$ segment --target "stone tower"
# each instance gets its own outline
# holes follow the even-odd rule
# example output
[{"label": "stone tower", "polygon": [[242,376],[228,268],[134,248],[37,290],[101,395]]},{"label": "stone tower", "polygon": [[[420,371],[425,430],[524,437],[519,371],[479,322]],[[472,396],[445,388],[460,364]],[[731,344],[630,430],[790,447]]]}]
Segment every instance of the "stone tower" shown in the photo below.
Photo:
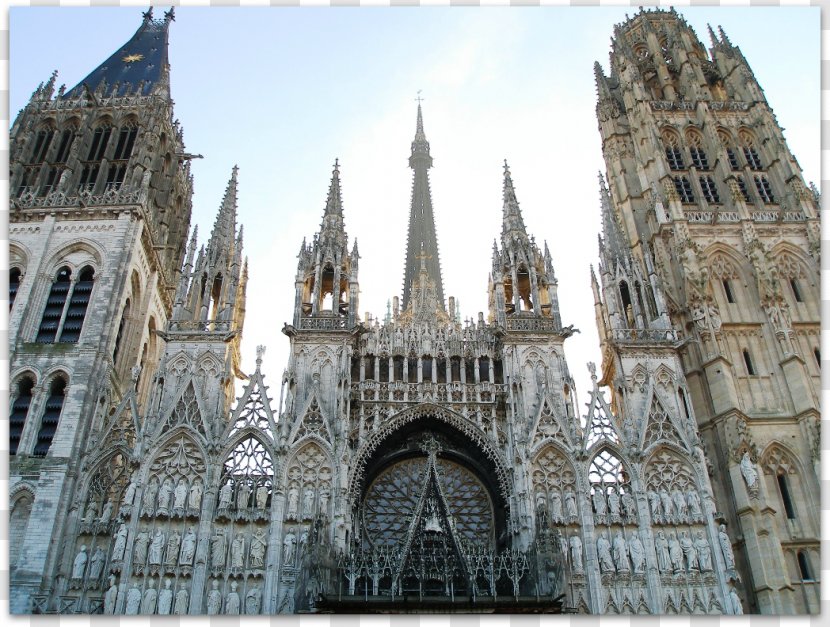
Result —
[{"label": "stone tower", "polygon": [[[636,419],[662,412],[696,422],[718,509],[715,517],[731,530],[740,583],[751,611],[778,614],[818,611],[819,508],[810,495],[819,493],[819,246],[818,193],[807,187],[771,108],[740,49],[722,31],[709,29],[711,48],[707,51],[681,16],[673,11],[642,11],[615,27],[608,75],[596,64],[597,110],[609,188],[602,185],[603,225],[601,281],[594,281],[603,351],[602,382],[612,387],[614,407]],[[644,405],[643,390],[659,389],[665,380],[674,393],[661,399],[662,409]],[[690,444],[698,445],[692,428],[686,436]]]}]

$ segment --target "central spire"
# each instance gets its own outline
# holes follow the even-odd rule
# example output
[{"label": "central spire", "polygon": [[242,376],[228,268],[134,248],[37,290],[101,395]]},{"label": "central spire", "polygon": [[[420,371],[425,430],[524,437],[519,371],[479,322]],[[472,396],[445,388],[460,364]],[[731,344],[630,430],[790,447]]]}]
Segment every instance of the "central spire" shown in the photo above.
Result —
[{"label": "central spire", "polygon": [[440,310],[445,310],[443,287],[434,218],[429,183],[428,170],[432,165],[432,159],[424,131],[421,105],[419,100],[417,112],[416,134],[411,146],[410,166],[414,172],[405,269],[402,306],[405,311],[410,306],[413,284],[420,275],[422,263],[426,270],[429,280],[433,283]]}]

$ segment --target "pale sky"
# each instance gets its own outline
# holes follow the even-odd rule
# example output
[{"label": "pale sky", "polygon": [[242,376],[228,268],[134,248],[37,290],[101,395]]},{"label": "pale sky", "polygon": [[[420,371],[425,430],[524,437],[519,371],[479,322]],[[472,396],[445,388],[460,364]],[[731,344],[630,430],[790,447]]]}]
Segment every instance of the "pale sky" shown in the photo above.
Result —
[{"label": "pale sky", "polygon": [[[635,8],[450,8],[178,8],[169,34],[172,92],[188,151],[206,157],[192,162],[195,185],[193,224],[199,224],[201,242],[207,239],[233,165],[239,164],[239,222],[245,225],[245,250],[251,268],[243,337],[243,371],[252,372],[258,343],[268,346],[263,365],[276,410],[281,375],[287,363],[288,341],[279,331],[293,316],[294,280],[300,243],[319,229],[334,159],[340,158],[346,228],[351,241],[357,237],[360,251],[360,314],[385,315],[387,300],[401,293],[411,181],[407,160],[415,130],[416,92],[422,89],[424,124],[434,162],[430,177],[446,296],[456,296],[464,319],[487,311],[487,282],[493,241],[501,231],[503,159],[508,160],[528,232],[549,243],[557,275],[563,324],[582,330],[564,344],[570,368],[577,382],[582,415],[590,381],[585,362],[600,360],[588,266],[596,263],[599,214],[597,171],[605,171],[595,113],[594,60],[607,70],[612,28]],[[708,49],[707,23],[720,24],[749,61],[809,182],[820,180],[820,13],[818,8],[704,8],[679,8]],[[141,23],[141,8],[21,8],[10,8],[10,113],[12,121],[39,83],[57,68],[60,81],[72,87],[130,38]]]}]

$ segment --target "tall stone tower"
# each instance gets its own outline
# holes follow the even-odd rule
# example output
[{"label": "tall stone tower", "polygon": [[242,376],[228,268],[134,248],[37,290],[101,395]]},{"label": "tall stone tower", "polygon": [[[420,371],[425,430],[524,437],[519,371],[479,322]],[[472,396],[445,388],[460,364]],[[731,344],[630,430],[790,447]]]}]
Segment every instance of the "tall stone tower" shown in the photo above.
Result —
[{"label": "tall stone tower", "polygon": [[[718,510],[715,516],[731,530],[739,577],[751,611],[778,614],[819,610],[819,507],[811,496],[819,493],[819,394],[820,390],[819,315],[819,227],[817,191],[808,189],[771,108],[740,49],[723,32],[710,29],[711,47],[708,52],[681,16],[673,11],[643,11],[615,28],[608,76],[596,63],[597,110],[609,188],[602,183],[603,224],[601,282],[594,282],[603,348],[602,381],[613,389],[613,405],[625,415],[650,416],[663,410],[642,404],[642,392],[669,380],[674,393],[659,400],[697,423]],[[698,436],[690,431],[686,437],[697,446]]]}]

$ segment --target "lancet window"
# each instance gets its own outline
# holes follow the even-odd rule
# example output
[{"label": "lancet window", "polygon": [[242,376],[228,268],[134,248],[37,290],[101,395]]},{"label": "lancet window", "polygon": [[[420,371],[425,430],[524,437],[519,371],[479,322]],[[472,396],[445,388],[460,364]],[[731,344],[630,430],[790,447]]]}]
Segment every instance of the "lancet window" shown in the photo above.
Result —
[{"label": "lancet window", "polygon": [[622,462],[616,454],[607,448],[603,448],[593,459],[588,469],[588,479],[591,486],[590,491],[591,502],[595,521],[599,524],[609,525],[629,523],[635,523],[637,519],[636,507],[629,475]]},{"label": "lancet window", "polygon": [[48,152],[53,140],[55,133],[54,127],[50,125],[40,129],[35,136],[35,141],[30,161],[30,163],[35,164],[45,161]]},{"label": "lancet window", "polygon": [[67,383],[63,376],[57,375],[52,381],[49,387],[49,394],[46,400],[40,426],[33,451],[33,455],[38,456],[45,456],[51,447],[52,441],[57,429],[64,402],[65,391]]},{"label": "lancet window", "polygon": [[74,283],[68,305],[65,312],[63,324],[60,332],[58,342],[76,343],[80,336],[94,283],[94,271],[92,267],[86,266],[80,271],[78,280]]},{"label": "lancet window", "polygon": [[34,384],[34,380],[32,376],[27,374],[20,378],[17,383],[17,388],[9,417],[9,422],[10,446],[9,451],[10,455],[15,455],[18,449],[32,401]]},{"label": "lancet window", "polygon": [[9,272],[9,309],[11,310],[18,292],[21,280],[22,272],[19,267],[12,267]]},{"label": "lancet window", "polygon": [[274,481],[274,469],[273,460],[262,442],[255,437],[247,437],[236,444],[234,448],[225,460],[219,493],[218,514],[238,520],[250,520],[256,518],[268,520]]}]

